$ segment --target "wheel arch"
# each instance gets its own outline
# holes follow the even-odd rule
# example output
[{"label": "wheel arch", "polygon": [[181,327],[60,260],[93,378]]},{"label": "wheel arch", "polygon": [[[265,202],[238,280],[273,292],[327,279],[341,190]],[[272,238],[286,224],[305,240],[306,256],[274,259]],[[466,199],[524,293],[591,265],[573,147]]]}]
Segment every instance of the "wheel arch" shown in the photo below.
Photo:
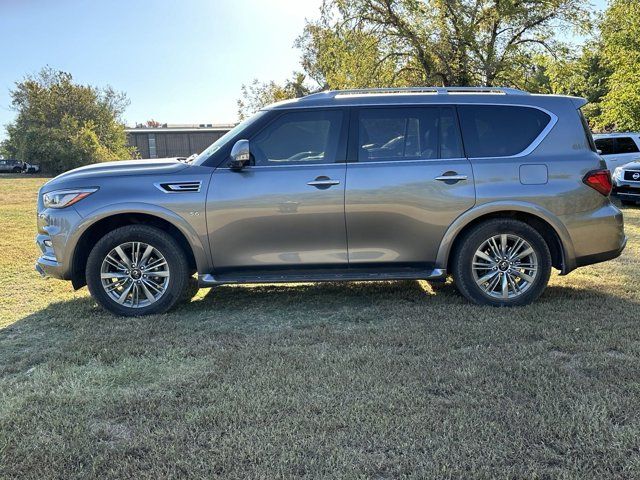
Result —
[{"label": "wheel arch", "polygon": [[487,220],[498,218],[509,218],[521,221],[530,225],[540,233],[549,247],[552,258],[552,265],[564,275],[575,268],[573,244],[567,230],[557,217],[551,213],[534,205],[497,204],[486,205],[481,208],[470,210],[454,221],[445,234],[439,248],[436,264],[446,271],[451,264],[451,260],[455,254],[459,242],[466,232]]},{"label": "wheel arch", "polygon": [[86,285],[85,268],[88,257],[92,247],[100,238],[110,231],[123,226],[139,224],[153,226],[170,234],[184,250],[191,272],[205,271],[208,260],[207,253],[197,235],[189,228],[173,217],[175,213],[152,212],[136,209],[97,214],[85,220],[77,235],[71,258],[71,279],[73,287],[77,289]]}]

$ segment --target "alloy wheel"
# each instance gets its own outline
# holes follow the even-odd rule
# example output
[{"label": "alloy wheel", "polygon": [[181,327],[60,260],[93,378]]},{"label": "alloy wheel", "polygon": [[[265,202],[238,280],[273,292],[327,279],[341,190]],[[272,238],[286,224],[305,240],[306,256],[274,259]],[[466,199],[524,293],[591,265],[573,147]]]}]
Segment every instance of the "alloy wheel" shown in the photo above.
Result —
[{"label": "alloy wheel", "polygon": [[131,308],[140,308],[148,306],[159,300],[166,293],[170,280],[169,266],[165,258],[159,250],[153,246],[143,242],[127,242],[119,245],[110,251],[102,261],[100,273],[102,286],[107,295],[118,304]]},{"label": "alloy wheel", "polygon": [[514,234],[501,234],[490,237],[482,243],[473,256],[472,265],[473,278],[484,294],[494,298],[506,300],[518,297],[530,289],[538,275],[539,267],[537,255],[531,244],[521,237]]}]

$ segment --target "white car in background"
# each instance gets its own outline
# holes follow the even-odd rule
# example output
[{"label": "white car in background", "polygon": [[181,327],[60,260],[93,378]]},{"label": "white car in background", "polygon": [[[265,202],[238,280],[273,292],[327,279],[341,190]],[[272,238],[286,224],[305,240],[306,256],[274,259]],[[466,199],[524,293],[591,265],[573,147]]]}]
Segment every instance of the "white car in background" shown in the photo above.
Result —
[{"label": "white car in background", "polygon": [[626,133],[596,134],[593,135],[596,147],[601,153],[602,158],[606,161],[608,169],[613,173],[617,167],[620,167],[632,161],[640,159],[640,133],[636,132],[628,132]]}]

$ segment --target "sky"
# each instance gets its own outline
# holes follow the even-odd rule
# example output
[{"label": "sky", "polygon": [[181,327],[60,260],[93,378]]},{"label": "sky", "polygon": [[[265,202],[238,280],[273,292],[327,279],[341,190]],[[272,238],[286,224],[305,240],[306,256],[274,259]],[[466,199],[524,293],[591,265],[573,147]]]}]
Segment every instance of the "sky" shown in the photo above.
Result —
[{"label": "sky", "polygon": [[[307,20],[317,18],[322,0],[0,0],[0,139],[5,137],[4,125],[13,120],[15,113],[10,108],[9,90],[26,75],[36,73],[45,65],[72,73],[76,82],[98,86],[109,85],[128,94],[131,104],[123,117],[129,126],[152,118],[162,123],[234,123],[237,118],[236,100],[241,96],[241,85],[250,83],[253,79],[283,81],[299,68],[300,52],[292,46]],[[607,0],[591,0],[601,10]]]}]

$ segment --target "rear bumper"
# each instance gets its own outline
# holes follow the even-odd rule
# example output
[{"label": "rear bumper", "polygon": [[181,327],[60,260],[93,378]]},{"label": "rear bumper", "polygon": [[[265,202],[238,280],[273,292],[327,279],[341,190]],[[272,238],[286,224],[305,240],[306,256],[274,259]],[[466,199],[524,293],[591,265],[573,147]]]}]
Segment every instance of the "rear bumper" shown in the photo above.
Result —
[{"label": "rear bumper", "polygon": [[573,250],[573,255],[569,254],[565,258],[565,266],[562,273],[565,274],[579,267],[612,259],[620,255],[626,246],[627,240],[624,231],[623,213],[610,202],[606,202],[602,207],[596,210],[563,216],[559,217],[566,227],[571,239]]},{"label": "rear bumper", "polygon": [[580,267],[594,264],[614,259],[620,256],[622,252],[626,246],[627,242],[627,237],[625,236],[622,244],[620,247],[610,251],[588,255],[576,258],[576,267]]}]

